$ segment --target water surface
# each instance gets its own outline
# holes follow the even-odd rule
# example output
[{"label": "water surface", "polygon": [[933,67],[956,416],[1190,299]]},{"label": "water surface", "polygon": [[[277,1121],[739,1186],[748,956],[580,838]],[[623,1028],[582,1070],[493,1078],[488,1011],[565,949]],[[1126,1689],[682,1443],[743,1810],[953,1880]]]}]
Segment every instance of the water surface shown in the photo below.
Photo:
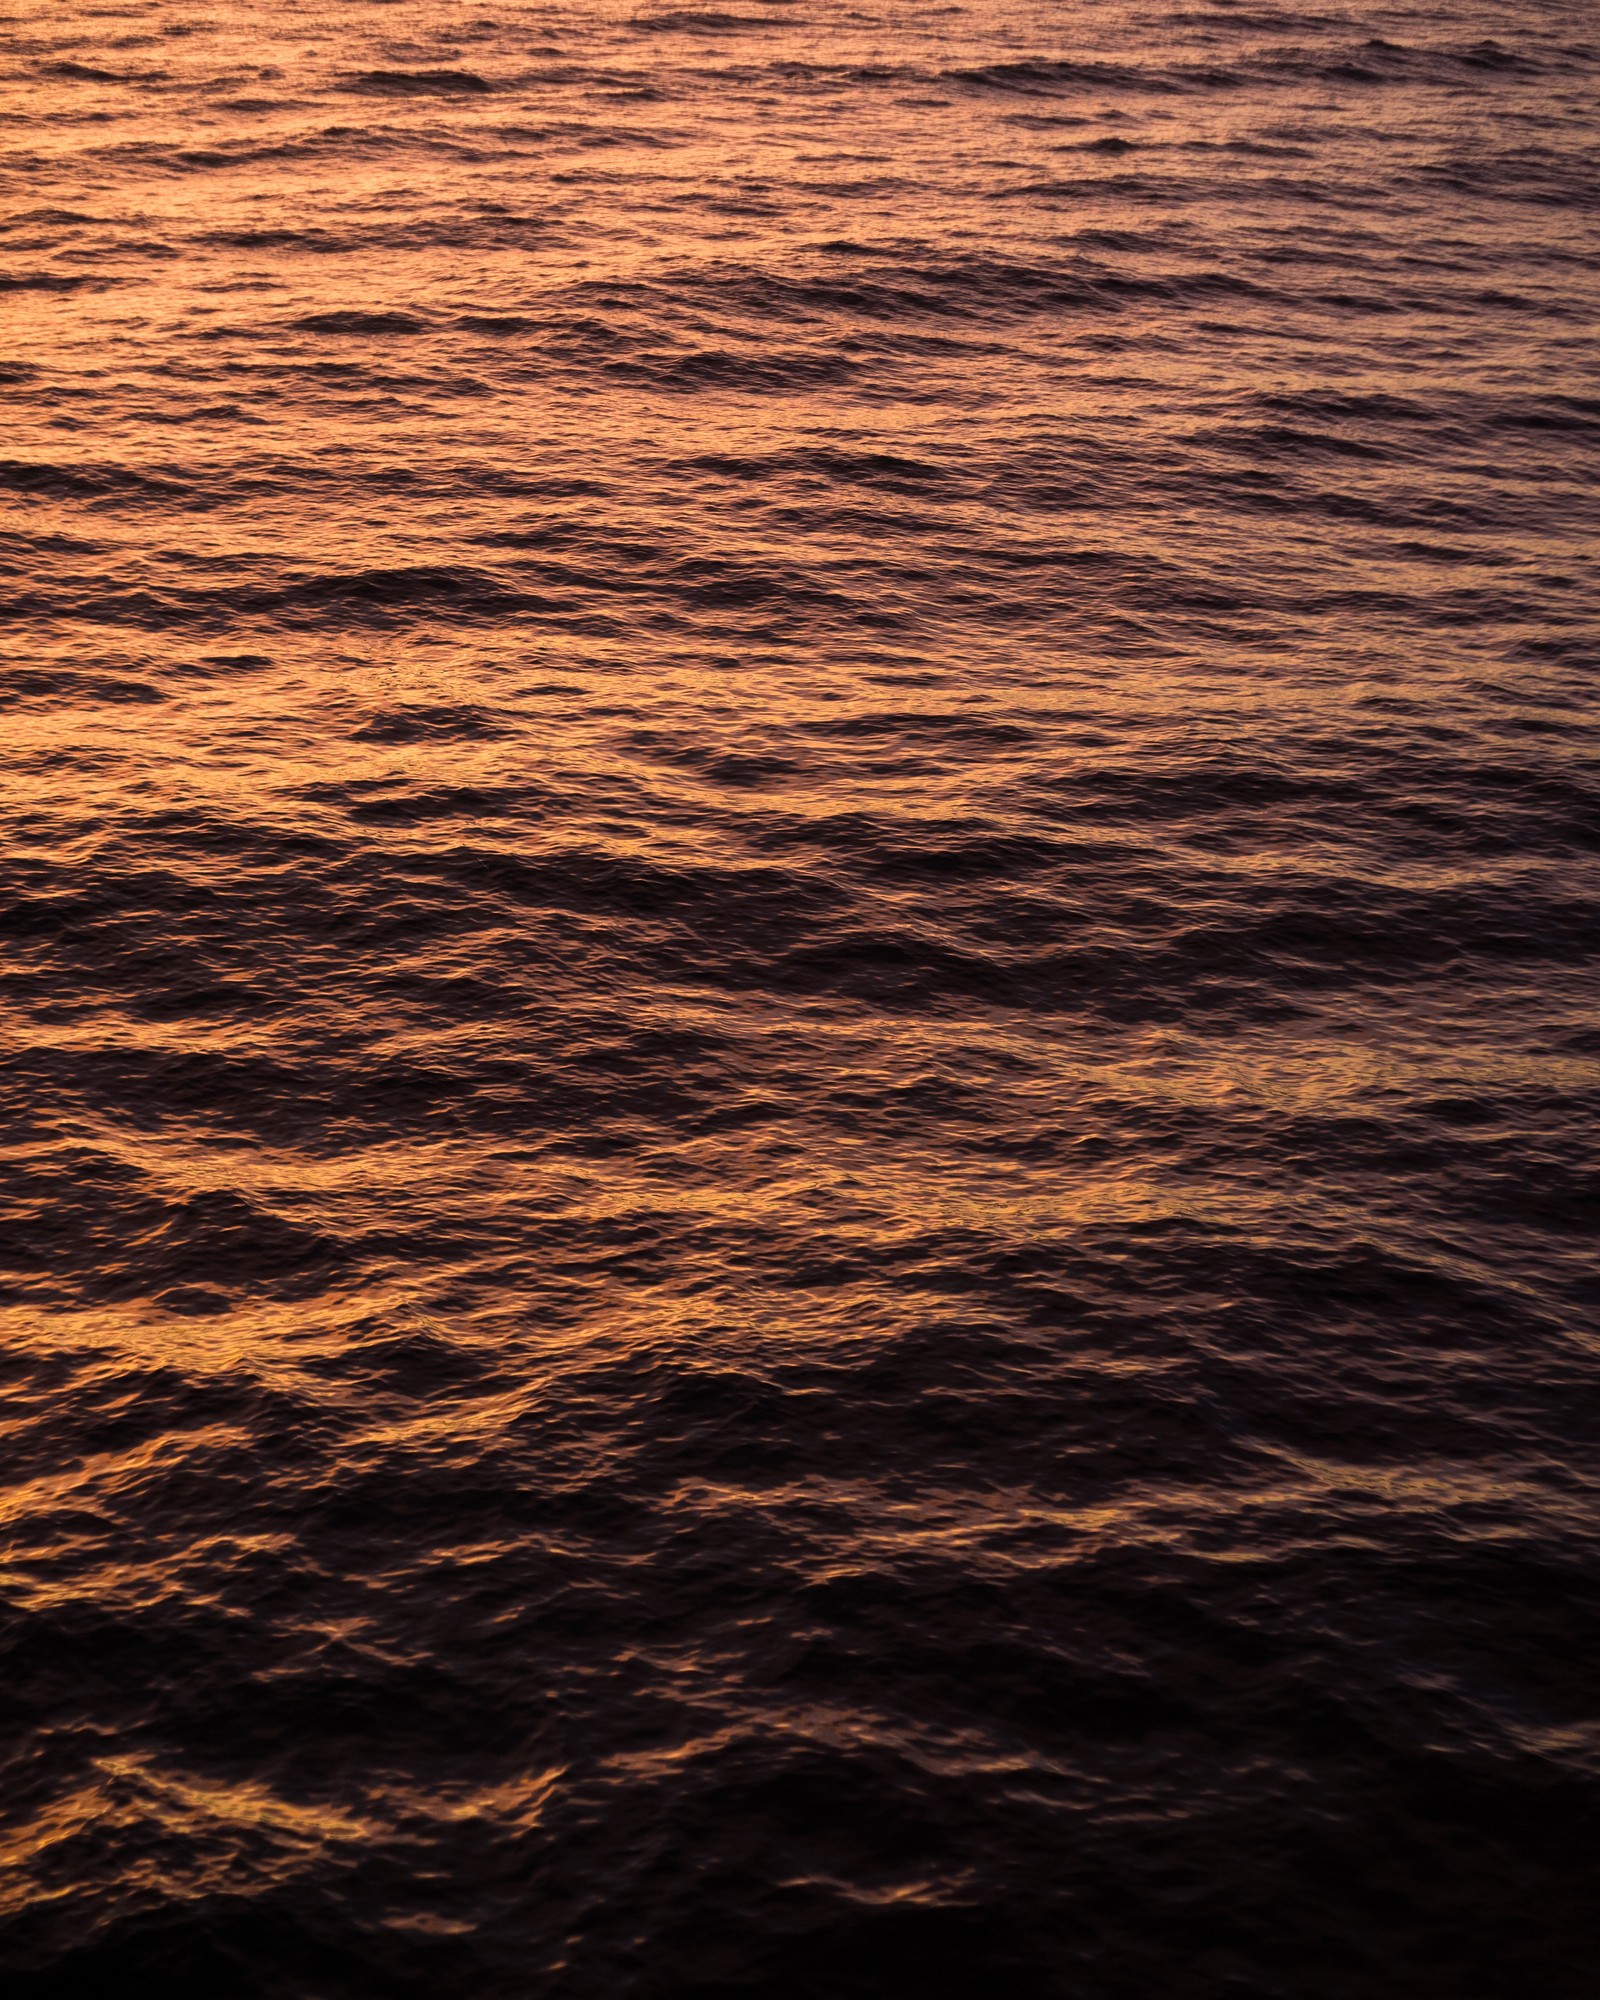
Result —
[{"label": "water surface", "polygon": [[460,2000],[1567,2000],[1592,1991],[1597,1605],[1592,1416],[1600,878],[1593,698],[1600,512],[1600,33],[1575,0],[1385,6],[1082,4],[324,5],[13,3],[0,31],[0,530],[6,575],[0,896],[6,1062],[0,1959],[18,1996]]}]

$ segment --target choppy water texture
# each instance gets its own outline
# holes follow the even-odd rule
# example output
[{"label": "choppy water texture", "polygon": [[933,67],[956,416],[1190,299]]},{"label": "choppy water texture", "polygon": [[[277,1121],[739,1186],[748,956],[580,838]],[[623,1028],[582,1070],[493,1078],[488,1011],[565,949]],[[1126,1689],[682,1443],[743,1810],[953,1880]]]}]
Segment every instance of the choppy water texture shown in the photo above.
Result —
[{"label": "choppy water texture", "polygon": [[1600,891],[1592,702],[1600,448],[1600,31],[1587,4],[913,7],[740,0],[738,8],[14,4],[2,30],[5,1121],[3,1915],[8,1994],[199,2000],[1192,2000],[1563,2000],[1593,1991],[1597,1644],[1592,1383]]}]

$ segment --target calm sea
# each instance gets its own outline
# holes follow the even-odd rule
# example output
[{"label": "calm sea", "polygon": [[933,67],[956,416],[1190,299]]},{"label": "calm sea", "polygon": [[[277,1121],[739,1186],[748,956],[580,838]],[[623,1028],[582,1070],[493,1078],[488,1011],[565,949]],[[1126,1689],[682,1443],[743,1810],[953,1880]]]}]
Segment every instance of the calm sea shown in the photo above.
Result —
[{"label": "calm sea", "polygon": [[732,6],[12,0],[0,26],[0,942],[0,1501],[0,1972],[24,2000],[1586,2000],[1600,1953],[1600,1522],[1595,1505],[1600,936],[1600,19],[1591,0],[1165,4],[1160,0],[725,0]]}]

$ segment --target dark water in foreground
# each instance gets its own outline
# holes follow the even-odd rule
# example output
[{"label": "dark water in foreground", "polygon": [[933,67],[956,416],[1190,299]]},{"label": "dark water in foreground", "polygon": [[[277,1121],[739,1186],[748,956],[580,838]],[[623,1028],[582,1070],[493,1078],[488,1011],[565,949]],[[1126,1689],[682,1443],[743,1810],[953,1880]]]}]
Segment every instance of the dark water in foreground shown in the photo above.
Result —
[{"label": "dark water in foreground", "polygon": [[869,7],[739,0],[739,13],[565,6],[14,5],[0,36],[4,556],[4,1499],[0,1955],[9,1994],[261,2000],[1044,2000],[1561,2000],[1594,1991],[1598,1594],[1593,1403],[1600,882],[1593,692],[1600,456],[1600,25],[1587,5]]}]

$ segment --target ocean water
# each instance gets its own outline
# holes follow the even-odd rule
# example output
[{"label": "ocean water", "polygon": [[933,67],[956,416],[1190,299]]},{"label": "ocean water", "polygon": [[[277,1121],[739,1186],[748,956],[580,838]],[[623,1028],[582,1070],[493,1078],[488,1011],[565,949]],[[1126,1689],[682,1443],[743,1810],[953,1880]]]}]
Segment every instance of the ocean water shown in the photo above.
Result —
[{"label": "ocean water", "polygon": [[738,0],[738,6],[11,1],[0,30],[3,1138],[0,1970],[24,2000],[1571,2000],[1594,1992],[1600,1617],[1595,1414],[1600,821],[1594,698],[1600,603],[1600,16],[1575,0],[1203,4]]}]

